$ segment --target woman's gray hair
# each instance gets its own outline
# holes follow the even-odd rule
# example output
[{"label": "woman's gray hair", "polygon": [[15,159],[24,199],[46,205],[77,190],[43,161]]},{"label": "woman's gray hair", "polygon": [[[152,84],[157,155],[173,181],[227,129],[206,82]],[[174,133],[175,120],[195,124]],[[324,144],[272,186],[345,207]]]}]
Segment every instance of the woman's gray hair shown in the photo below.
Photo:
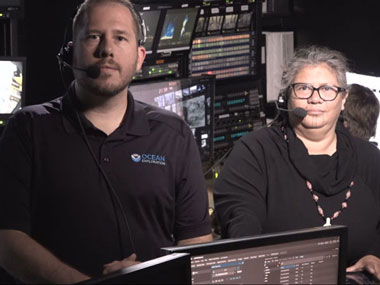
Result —
[{"label": "woman's gray hair", "polygon": [[336,73],[338,83],[340,87],[347,88],[346,72],[348,71],[348,63],[347,59],[341,52],[324,47],[316,46],[314,45],[312,46],[300,48],[296,50],[293,57],[287,64],[284,69],[281,80],[281,87],[280,91],[287,99],[290,91],[290,87],[299,71],[306,66],[313,66],[325,63],[330,67],[332,71]]}]

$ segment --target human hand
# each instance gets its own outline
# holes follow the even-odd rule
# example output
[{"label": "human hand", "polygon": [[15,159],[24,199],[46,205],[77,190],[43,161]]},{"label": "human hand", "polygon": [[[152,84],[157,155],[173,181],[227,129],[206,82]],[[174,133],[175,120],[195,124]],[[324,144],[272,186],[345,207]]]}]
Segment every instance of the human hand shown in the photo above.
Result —
[{"label": "human hand", "polygon": [[353,265],[347,268],[346,272],[352,272],[363,271],[365,270],[370,273],[379,280],[380,280],[380,260],[378,257],[371,255],[366,255],[360,259]]},{"label": "human hand", "polygon": [[114,272],[123,268],[131,266],[137,264],[141,263],[135,259],[137,259],[137,257],[135,253],[134,253],[120,261],[114,261],[110,263],[104,265],[103,275],[104,274],[108,274],[112,272]]}]

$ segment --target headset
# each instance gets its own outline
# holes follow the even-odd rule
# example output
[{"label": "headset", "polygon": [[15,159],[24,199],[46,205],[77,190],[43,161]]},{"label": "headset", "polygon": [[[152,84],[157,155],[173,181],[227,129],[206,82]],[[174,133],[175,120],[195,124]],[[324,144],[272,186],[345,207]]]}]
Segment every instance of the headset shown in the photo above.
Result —
[{"label": "headset", "polygon": [[284,92],[280,92],[279,96],[277,101],[275,101],[276,108],[278,111],[278,112],[273,122],[280,118],[281,113],[287,112],[288,113],[292,113],[297,117],[302,120],[307,114],[307,110],[303,108],[299,107],[291,108],[293,109],[288,109],[288,98],[287,91],[282,91]]},{"label": "headset", "polygon": [[[105,181],[107,186],[107,190],[108,190],[111,197],[112,203],[114,209],[118,227],[119,235],[119,244],[125,258],[129,255],[125,252],[124,253],[125,248],[123,245],[125,242],[122,236],[117,210],[116,204],[118,206],[121,212],[122,221],[126,227],[131,245],[133,253],[137,254],[135,245],[132,236],[130,227],[127,216],[125,212],[124,208],[118,195],[106,173],[96,157],[95,153],[90,144],[81,119],[77,110],[75,114],[80,127],[82,137],[96,165],[99,170]],[[115,199],[116,205],[114,201]]]},{"label": "headset", "polygon": [[276,102],[276,107],[279,109],[287,109],[287,103],[288,103],[286,91],[284,92],[280,92],[280,93]]}]

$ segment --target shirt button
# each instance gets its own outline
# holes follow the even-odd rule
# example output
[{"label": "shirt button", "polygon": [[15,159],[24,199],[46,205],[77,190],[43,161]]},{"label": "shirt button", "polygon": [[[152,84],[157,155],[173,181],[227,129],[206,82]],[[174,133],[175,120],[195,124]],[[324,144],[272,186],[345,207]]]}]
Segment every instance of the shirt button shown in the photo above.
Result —
[{"label": "shirt button", "polygon": [[103,160],[105,163],[111,162],[110,161],[109,157],[104,157]]}]

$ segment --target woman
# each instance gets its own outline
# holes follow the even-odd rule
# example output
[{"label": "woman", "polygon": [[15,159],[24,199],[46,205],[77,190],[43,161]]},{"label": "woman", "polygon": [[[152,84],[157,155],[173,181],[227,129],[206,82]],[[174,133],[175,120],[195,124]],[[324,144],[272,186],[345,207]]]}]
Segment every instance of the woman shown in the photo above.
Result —
[{"label": "woman", "polygon": [[214,195],[216,210],[222,229],[222,237],[236,237],[332,224],[348,225],[348,253],[349,271],[368,270],[380,279],[380,152],[375,146],[365,141],[354,138],[342,127],[337,125],[338,118],[347,97],[346,86],[347,61],[341,53],[323,47],[312,47],[299,49],[284,70],[281,93],[289,112],[282,114],[282,119],[271,126],[249,134],[236,143],[215,186]]}]

